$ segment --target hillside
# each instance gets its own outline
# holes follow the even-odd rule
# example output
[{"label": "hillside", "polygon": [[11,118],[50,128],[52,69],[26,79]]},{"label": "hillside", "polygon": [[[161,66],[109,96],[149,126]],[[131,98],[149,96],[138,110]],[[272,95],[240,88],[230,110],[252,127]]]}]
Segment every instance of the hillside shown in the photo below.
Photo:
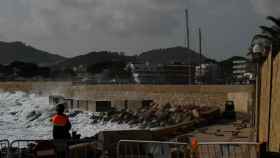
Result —
[{"label": "hillside", "polygon": [[[173,48],[161,49],[157,49],[145,52],[139,55],[137,58],[138,61],[148,61],[153,64],[167,64],[176,62],[185,63],[189,63],[189,59],[192,64],[199,64],[200,60],[200,56],[199,53],[197,53],[189,49],[182,47],[171,47]],[[210,60],[208,58],[202,55],[201,60],[201,62],[208,60]]]},{"label": "hillside", "polygon": [[46,66],[55,64],[62,61],[67,59],[61,56],[52,54],[35,48],[31,46],[25,45],[24,43],[20,42],[9,42],[11,43],[5,42],[0,42],[0,53],[1,51],[0,60],[0,64],[8,64],[14,61],[19,61],[33,63]]},{"label": "hillside", "polygon": [[134,60],[134,57],[128,56],[126,56],[121,53],[104,51],[100,51],[102,52],[93,52],[83,55],[77,56],[55,65],[55,67],[60,68],[69,68],[78,66],[82,65],[85,66],[89,66],[97,63],[101,63],[111,61],[124,61],[126,62]]},{"label": "hillside", "polygon": [[[157,49],[145,52],[137,56],[127,56],[122,53],[114,52],[103,51],[99,52],[92,52],[87,54],[74,57],[58,64],[54,67],[64,68],[68,68],[81,65],[87,66],[110,61],[120,61],[127,62],[131,61],[138,62],[149,62],[152,64],[160,64],[181,63],[187,63],[189,62],[189,58],[191,59],[191,63],[195,64],[199,64],[200,56],[199,54],[191,50],[181,47],[172,47],[174,48],[161,49]],[[204,61],[212,60],[202,56],[201,60]]]}]

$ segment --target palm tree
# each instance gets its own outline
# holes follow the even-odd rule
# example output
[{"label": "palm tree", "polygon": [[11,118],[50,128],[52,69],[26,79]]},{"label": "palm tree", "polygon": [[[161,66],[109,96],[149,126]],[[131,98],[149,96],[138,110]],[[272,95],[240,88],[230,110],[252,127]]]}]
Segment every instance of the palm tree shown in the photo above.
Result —
[{"label": "palm tree", "polygon": [[272,53],[278,53],[280,50],[280,18],[276,18],[271,16],[268,16],[267,19],[273,23],[273,25],[269,27],[267,26],[260,26],[260,27],[263,33],[255,35],[254,39],[255,38],[263,38],[268,39],[271,43],[273,47]]}]

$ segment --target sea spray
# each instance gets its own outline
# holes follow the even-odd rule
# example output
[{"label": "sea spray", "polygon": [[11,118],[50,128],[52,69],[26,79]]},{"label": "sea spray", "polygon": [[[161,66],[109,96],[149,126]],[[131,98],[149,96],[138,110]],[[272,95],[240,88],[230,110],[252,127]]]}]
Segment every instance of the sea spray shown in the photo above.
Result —
[{"label": "sea spray", "polygon": [[[55,112],[53,105],[49,105],[49,100],[48,96],[39,96],[34,94],[30,94],[23,92],[0,92],[0,139],[7,139],[11,140],[22,139],[52,139],[52,125],[50,119]],[[72,130],[76,131],[82,135],[82,137],[89,137],[93,136],[97,133],[102,130],[128,129],[130,125],[124,124],[120,124],[108,122],[104,123],[101,122],[94,124],[91,123],[91,119],[92,113],[88,112],[81,112],[74,116],[69,118],[72,123]]]}]

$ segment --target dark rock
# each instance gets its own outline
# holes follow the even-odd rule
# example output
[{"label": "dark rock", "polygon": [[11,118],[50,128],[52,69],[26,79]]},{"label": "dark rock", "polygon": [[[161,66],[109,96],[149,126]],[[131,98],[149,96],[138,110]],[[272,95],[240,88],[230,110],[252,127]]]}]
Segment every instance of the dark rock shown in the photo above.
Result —
[{"label": "dark rock", "polygon": [[167,121],[169,116],[169,113],[165,111],[164,111],[160,113],[159,112],[158,119],[161,121]]},{"label": "dark rock", "polygon": [[68,116],[68,117],[73,118],[71,117],[75,117],[79,114],[83,112],[80,111],[73,111],[69,113]]},{"label": "dark rock", "polygon": [[19,112],[10,112],[11,115],[15,115]]},{"label": "dark rock", "polygon": [[151,128],[159,127],[160,125],[160,123],[158,121],[154,120],[150,123],[149,123],[148,127]]},{"label": "dark rock", "polygon": [[36,111],[32,110],[34,111],[29,112],[27,116],[26,115],[26,119],[28,119],[34,116],[35,114],[36,116]]},{"label": "dark rock", "polygon": [[185,115],[184,115],[182,123],[183,122],[187,122],[192,120],[192,115],[188,114],[187,114]]},{"label": "dark rock", "polygon": [[164,105],[162,109],[167,110],[171,108],[172,107],[170,103],[166,103],[168,104]]},{"label": "dark rock", "polygon": [[192,116],[195,118],[199,118],[200,116],[200,114],[198,110],[197,109],[193,109],[192,112]]},{"label": "dark rock", "polygon": [[31,119],[28,121],[33,121],[40,117],[42,114],[40,113],[35,113]]},{"label": "dark rock", "polygon": [[91,124],[97,124],[99,122],[97,121],[99,120],[95,119],[91,121]]},{"label": "dark rock", "polygon": [[165,122],[160,122],[159,126],[164,127],[165,126]]}]

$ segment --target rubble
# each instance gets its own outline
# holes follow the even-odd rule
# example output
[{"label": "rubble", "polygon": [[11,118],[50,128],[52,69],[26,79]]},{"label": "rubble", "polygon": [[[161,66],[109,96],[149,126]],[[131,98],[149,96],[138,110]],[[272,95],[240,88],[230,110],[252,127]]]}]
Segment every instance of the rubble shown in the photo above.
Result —
[{"label": "rubble", "polygon": [[168,103],[163,106],[161,106],[153,102],[152,105],[138,108],[135,113],[126,109],[118,110],[114,109],[110,112],[98,113],[99,115],[93,114],[91,118],[93,123],[104,122],[110,122],[108,121],[119,123],[119,124],[124,123],[128,124],[133,127],[138,127],[141,129],[148,129],[160,127],[167,127],[183,123],[193,122],[191,121],[196,120],[200,120],[204,123],[210,123],[211,119],[219,117],[220,113],[220,108],[213,106],[214,107],[209,107],[193,105],[172,105]]}]

